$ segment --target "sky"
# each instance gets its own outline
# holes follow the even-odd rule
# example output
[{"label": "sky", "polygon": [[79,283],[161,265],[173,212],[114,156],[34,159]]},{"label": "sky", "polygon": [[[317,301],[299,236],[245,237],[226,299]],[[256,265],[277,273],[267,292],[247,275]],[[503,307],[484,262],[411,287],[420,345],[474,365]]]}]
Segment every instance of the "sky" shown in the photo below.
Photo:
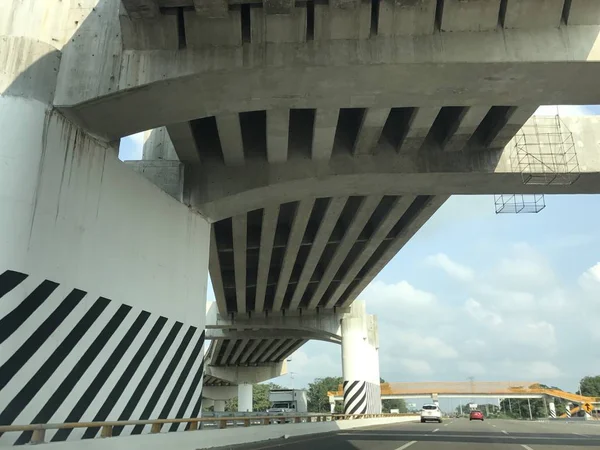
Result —
[{"label": "sky", "polygon": [[[365,290],[360,297],[366,301],[368,313],[378,315],[380,338],[380,375],[387,381],[465,381],[470,377],[483,381],[536,381],[574,392],[581,377],[600,373],[600,195],[578,196],[546,196],[546,208],[537,214],[495,214],[493,196],[454,196],[433,216]],[[303,387],[318,377],[341,376],[341,348],[333,343],[310,342],[294,353],[288,365],[290,373],[271,381],[289,387]],[[140,159],[141,139],[139,135],[122,140],[121,159]],[[600,107],[560,107],[561,115],[600,114]],[[540,108],[540,114],[556,114],[556,107]],[[214,294],[209,284],[208,300],[214,302]]]}]

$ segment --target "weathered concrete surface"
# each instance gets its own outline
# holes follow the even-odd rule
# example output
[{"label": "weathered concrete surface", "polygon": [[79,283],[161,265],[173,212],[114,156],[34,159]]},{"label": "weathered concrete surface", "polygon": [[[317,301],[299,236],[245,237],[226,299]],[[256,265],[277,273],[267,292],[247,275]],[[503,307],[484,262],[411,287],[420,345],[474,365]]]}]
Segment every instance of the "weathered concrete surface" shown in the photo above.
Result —
[{"label": "weathered concrete surface", "polygon": [[[490,31],[486,33],[444,33],[432,36],[381,38],[371,41],[315,41],[311,46],[294,44],[248,44],[242,48],[168,52],[126,52],[123,64],[111,69],[120,72],[118,92],[86,103],[76,104],[97,97],[99,93],[78,85],[79,76],[86,77],[79,65],[69,68],[69,63],[61,65],[61,71],[70,76],[69,90],[59,89],[54,100],[68,116],[95,131],[112,139],[143,130],[202,117],[243,111],[297,108],[397,107],[401,106],[438,107],[443,105],[600,104],[600,92],[596,88],[600,72],[600,26],[556,29]],[[564,83],[570,79],[577,79],[578,83]]]}]

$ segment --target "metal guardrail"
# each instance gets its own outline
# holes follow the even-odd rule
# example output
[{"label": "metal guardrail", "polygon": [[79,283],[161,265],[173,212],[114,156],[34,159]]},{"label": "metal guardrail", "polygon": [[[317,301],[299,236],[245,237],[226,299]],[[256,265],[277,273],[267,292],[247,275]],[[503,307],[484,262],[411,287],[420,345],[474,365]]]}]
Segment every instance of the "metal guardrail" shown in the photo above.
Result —
[{"label": "metal guardrail", "polygon": [[160,433],[165,424],[184,423],[188,425],[184,431],[196,431],[209,424],[223,430],[231,425],[236,426],[240,424],[245,427],[249,427],[253,425],[267,425],[283,423],[307,423],[346,420],[411,416],[415,414],[367,414],[359,415],[333,414],[322,414],[306,415],[286,415],[234,416],[168,419],[158,419],[123,421],[86,422],[66,423],[56,423],[0,426],[0,437],[3,433],[12,432],[21,432],[32,431],[31,437],[27,443],[34,444],[45,443],[45,436],[46,430],[51,430],[83,428],[93,428],[100,429],[100,438],[109,438],[113,436],[113,428],[134,425],[151,425],[150,434]]}]

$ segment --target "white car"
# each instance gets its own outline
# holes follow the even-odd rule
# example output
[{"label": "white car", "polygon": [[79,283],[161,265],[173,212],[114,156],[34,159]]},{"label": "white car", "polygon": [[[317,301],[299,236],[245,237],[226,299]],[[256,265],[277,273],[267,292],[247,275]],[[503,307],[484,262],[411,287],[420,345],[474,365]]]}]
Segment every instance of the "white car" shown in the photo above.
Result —
[{"label": "white car", "polygon": [[441,424],[442,420],[442,413],[438,405],[434,404],[427,404],[423,406],[421,412],[421,423],[429,421],[436,421]]}]

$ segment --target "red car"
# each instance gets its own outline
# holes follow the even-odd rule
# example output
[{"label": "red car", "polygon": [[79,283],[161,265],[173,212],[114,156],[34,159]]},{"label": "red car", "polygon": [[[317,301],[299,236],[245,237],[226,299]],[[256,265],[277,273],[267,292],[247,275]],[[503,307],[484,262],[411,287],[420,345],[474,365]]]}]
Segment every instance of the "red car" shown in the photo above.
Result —
[{"label": "red car", "polygon": [[483,411],[476,410],[474,410],[470,412],[470,421],[475,420],[479,420],[484,421],[484,416],[482,412]]}]

